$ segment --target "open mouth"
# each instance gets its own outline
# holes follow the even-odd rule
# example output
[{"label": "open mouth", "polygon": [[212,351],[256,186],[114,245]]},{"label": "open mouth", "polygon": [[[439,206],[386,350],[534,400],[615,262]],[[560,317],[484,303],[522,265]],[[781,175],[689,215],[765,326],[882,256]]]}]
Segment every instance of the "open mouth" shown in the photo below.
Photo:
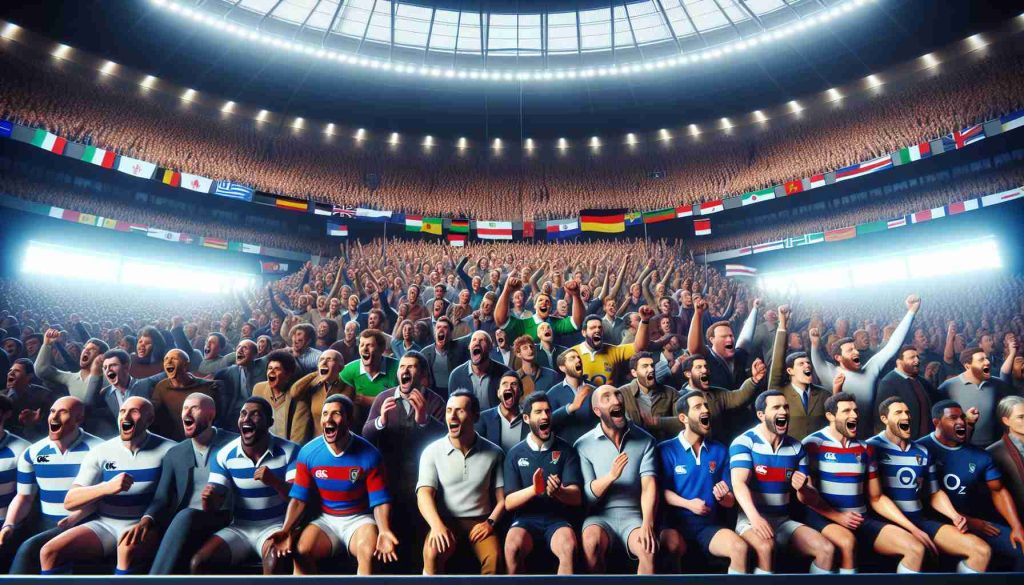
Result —
[{"label": "open mouth", "polygon": [[850,360],[854,363],[859,365],[861,363],[861,359],[859,356],[855,356]]},{"label": "open mouth", "polygon": [[446,334],[444,333],[438,333],[436,336],[437,340],[441,341],[445,341],[446,339]]},{"label": "open mouth", "polygon": [[958,438],[963,439],[967,437],[967,431],[966,426],[961,425],[957,425],[954,429],[954,433]]},{"label": "open mouth", "polygon": [[852,433],[856,433],[858,422],[857,420],[848,420],[846,423],[846,427],[848,431]]},{"label": "open mouth", "polygon": [[616,420],[624,418],[625,412],[624,408],[622,405],[613,407],[609,410],[609,414],[611,418]]},{"label": "open mouth", "polygon": [[804,376],[809,378],[811,377],[813,373],[812,369],[809,368],[802,371]]},{"label": "open mouth", "polygon": [[543,432],[546,432],[550,430],[551,425],[550,420],[545,420],[538,423],[538,429]]},{"label": "open mouth", "polygon": [[173,378],[175,374],[176,370],[176,367],[172,366],[170,366],[165,368],[165,372],[169,378]]},{"label": "open mouth", "polygon": [[275,383],[277,379],[277,375],[275,374],[267,374],[267,379],[270,384],[274,384]]},{"label": "open mouth", "polygon": [[987,375],[990,374],[991,367],[987,366],[982,369],[983,373]]},{"label": "open mouth", "polygon": [[788,426],[789,420],[788,416],[782,415],[783,416],[778,416],[774,419],[774,423],[775,429],[779,434],[784,433],[788,430]]},{"label": "open mouth", "polygon": [[361,358],[364,363],[369,363],[371,360],[372,355],[367,353],[365,354],[361,354]]},{"label": "open mouth", "polygon": [[253,437],[255,433],[255,426],[250,423],[243,423],[239,428],[242,437],[248,439]]},{"label": "open mouth", "polygon": [[473,348],[472,347],[471,354],[473,357],[478,357],[480,356],[482,352],[480,347],[478,346]]},{"label": "open mouth", "polygon": [[709,377],[707,374],[703,374],[699,376],[699,380],[704,384],[707,384],[709,381]]},{"label": "open mouth", "polygon": [[332,423],[329,423],[323,426],[323,433],[326,440],[332,442],[336,439],[338,432],[338,428],[336,424]]},{"label": "open mouth", "polygon": [[107,379],[111,381],[115,381],[117,377],[117,374],[113,371],[108,371],[106,375]]},{"label": "open mouth", "polygon": [[514,392],[510,390],[507,390],[502,393],[502,402],[506,407],[511,406],[514,400]]},{"label": "open mouth", "polygon": [[410,373],[405,372],[400,375],[400,382],[402,386],[407,386],[412,381],[412,377]]},{"label": "open mouth", "polygon": [[134,430],[135,426],[135,422],[129,419],[126,419],[121,421],[120,427],[122,434],[130,433]]},{"label": "open mouth", "polygon": [[58,433],[62,427],[62,423],[58,420],[52,420],[48,422],[49,433]]},{"label": "open mouth", "polygon": [[701,426],[705,429],[708,429],[710,425],[710,421],[711,417],[709,413],[706,413],[699,416],[698,421]]},{"label": "open mouth", "polygon": [[725,349],[729,350],[733,350],[734,348],[734,344],[726,344],[725,347]]},{"label": "open mouth", "polygon": [[319,374],[322,376],[327,376],[329,372],[329,368],[327,367],[323,367],[319,368]]},{"label": "open mouth", "polygon": [[458,435],[461,429],[461,423],[457,420],[449,420],[448,423],[449,434]]},{"label": "open mouth", "polygon": [[902,421],[898,423],[898,427],[900,431],[905,433],[909,433],[911,429],[911,425],[909,421]]}]

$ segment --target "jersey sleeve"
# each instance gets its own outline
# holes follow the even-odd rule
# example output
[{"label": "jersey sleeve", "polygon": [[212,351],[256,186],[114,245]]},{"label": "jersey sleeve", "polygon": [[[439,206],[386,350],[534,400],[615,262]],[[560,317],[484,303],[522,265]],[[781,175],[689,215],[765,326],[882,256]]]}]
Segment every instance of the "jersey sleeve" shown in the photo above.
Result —
[{"label": "jersey sleeve", "polygon": [[370,447],[368,461],[368,472],[366,478],[366,487],[370,508],[375,507],[383,504],[390,503],[392,499],[386,487],[386,473],[384,467],[382,458],[377,450]]},{"label": "jersey sleeve", "polygon": [[645,447],[642,453],[639,470],[640,477],[657,476],[657,465],[655,455],[655,444],[653,440],[648,439]]},{"label": "jersey sleeve", "polygon": [[298,456],[301,450],[301,448],[294,443],[290,451],[285,475],[285,482],[293,482],[295,478],[296,473]]},{"label": "jersey sleeve", "polygon": [[100,457],[97,450],[90,450],[83,459],[78,472],[72,484],[83,486],[92,486],[97,484],[102,477],[102,471]]},{"label": "jersey sleeve", "polygon": [[872,480],[878,478],[878,467],[874,452],[874,448],[867,445],[863,451],[864,463],[864,467],[867,473],[868,478]]},{"label": "jersey sleeve", "polygon": [[802,473],[809,474],[809,470],[807,452],[801,444],[797,454],[797,470]]},{"label": "jersey sleeve", "polygon": [[985,482],[1001,479],[1002,473],[994,463],[994,461],[987,451],[983,451],[979,450],[978,453],[980,456],[980,462],[983,472],[983,476]]},{"label": "jersey sleeve", "polygon": [[658,445],[656,449],[656,468],[659,481],[666,490],[671,484],[671,477],[669,472],[674,469],[671,450],[667,445]]},{"label": "jersey sleeve", "polygon": [[36,477],[34,468],[34,464],[30,455],[30,449],[26,449],[18,459],[17,470],[17,495],[34,495],[37,491]]},{"label": "jersey sleeve", "polygon": [[522,335],[526,334],[526,319],[516,317],[510,314],[503,328],[512,340]]},{"label": "jersey sleeve", "polygon": [[578,327],[574,324],[571,316],[567,316],[556,320],[552,323],[552,328],[555,334],[562,335],[570,334],[578,331]]},{"label": "jersey sleeve", "polygon": [[636,351],[634,344],[623,344],[612,347],[610,352],[614,363],[617,364],[625,362],[631,359]]},{"label": "jersey sleeve", "polygon": [[514,450],[509,452],[504,461],[503,467],[505,487],[506,494],[521,490],[524,486],[519,473],[516,468],[517,457]]},{"label": "jersey sleeve", "polygon": [[440,486],[439,476],[434,459],[435,459],[433,445],[429,445],[424,451],[420,458],[418,476],[416,486],[417,491],[423,487],[429,487],[437,490]]},{"label": "jersey sleeve", "polygon": [[939,486],[938,475],[936,466],[930,455],[926,450],[925,455],[926,476],[923,483],[923,488],[927,494],[934,494],[940,489]]},{"label": "jersey sleeve", "polygon": [[719,481],[725,481],[731,491],[732,487],[729,458],[723,450],[717,466],[716,475],[713,479],[716,485]]},{"label": "jersey sleeve", "polygon": [[232,450],[230,446],[226,446],[217,452],[216,456],[212,458],[208,483],[226,488],[231,487],[232,482],[230,473],[227,471],[226,460],[228,452]]},{"label": "jersey sleeve", "polygon": [[308,450],[302,448],[299,452],[294,462],[289,464],[289,474],[291,477],[292,485],[289,491],[289,497],[304,502],[308,501],[309,490],[314,487],[314,479],[310,471],[310,466]]},{"label": "jersey sleeve", "polygon": [[729,463],[732,468],[753,469],[752,458],[752,450],[749,438],[743,435],[734,440],[729,449]]},{"label": "jersey sleeve", "polygon": [[575,448],[571,448],[562,454],[566,458],[563,465],[561,481],[563,486],[575,485],[580,487],[583,481],[580,469],[580,458]]},{"label": "jersey sleeve", "polygon": [[342,382],[351,387],[355,387],[355,378],[353,373],[354,369],[346,366],[340,373],[339,376]]}]

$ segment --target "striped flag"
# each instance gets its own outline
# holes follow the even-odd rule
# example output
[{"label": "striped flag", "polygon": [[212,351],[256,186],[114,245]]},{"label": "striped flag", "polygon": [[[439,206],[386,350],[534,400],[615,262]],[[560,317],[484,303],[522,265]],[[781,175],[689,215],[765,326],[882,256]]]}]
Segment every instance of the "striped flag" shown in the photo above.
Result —
[{"label": "striped flag", "polygon": [[179,187],[181,180],[181,174],[177,171],[169,169],[162,169],[162,173],[160,175],[162,183],[174,187]]},{"label": "striped flag", "polygon": [[145,234],[149,237],[171,242],[179,242],[181,238],[181,233],[150,227]]},{"label": "striped flag", "polygon": [[262,247],[254,244],[242,243],[241,246],[241,252],[251,254],[260,254],[262,251]]},{"label": "striped flag", "polygon": [[447,236],[450,246],[455,247],[461,247],[465,246],[467,235],[463,233],[449,233]]},{"label": "striped flag", "polygon": [[984,196],[981,199],[981,203],[983,207],[986,207],[1014,200],[1020,198],[1024,192],[1022,192],[1021,187],[1009,190]]},{"label": "striped flag", "polygon": [[200,240],[201,245],[205,247],[222,250],[228,250],[228,241],[223,239],[206,237],[202,237]]},{"label": "striped flag", "polygon": [[327,233],[329,236],[342,237],[348,237],[348,226],[337,223],[331,222],[327,222]]},{"label": "striped flag", "polygon": [[887,229],[890,230],[899,228],[907,226],[907,220],[905,216],[887,221]]},{"label": "striped flag", "polygon": [[672,208],[667,208],[663,209],[643,213],[642,219],[644,224],[652,224],[670,220],[676,218],[676,210]]},{"label": "striped flag", "polygon": [[370,208],[356,207],[356,217],[362,219],[369,221],[382,222],[386,222],[392,218],[392,211],[372,209]]},{"label": "striped flag", "polygon": [[470,221],[465,219],[452,219],[449,228],[449,233],[462,234],[468,234],[470,230]]},{"label": "striped flag", "polygon": [[700,215],[707,215],[723,211],[724,207],[723,201],[720,199],[709,201],[700,204]]},{"label": "striped flag", "polygon": [[512,240],[512,222],[494,221],[477,221],[476,226],[477,235],[479,239]]},{"label": "striped flag", "polygon": [[696,236],[706,236],[711,234],[711,219],[694,219],[694,230]]},{"label": "striped flag", "polygon": [[624,218],[625,226],[629,227],[631,226],[642,225],[642,214],[639,212],[630,212],[625,214]]},{"label": "striped flag", "polygon": [[751,246],[751,253],[755,254],[777,250],[784,249],[786,242],[785,240],[779,240],[777,241],[769,242]]},{"label": "striped flag", "polygon": [[896,165],[903,165],[926,158],[931,157],[931,148],[929,142],[921,142],[921,143],[901,149],[892,155],[892,162]]},{"label": "striped flag", "polygon": [[334,205],[330,213],[330,215],[342,218],[355,218],[357,214],[357,210],[355,207]]},{"label": "striped flag", "polygon": [[813,189],[826,186],[827,182],[824,174],[816,174],[806,179],[809,184],[809,189]]},{"label": "striped flag", "polygon": [[587,209],[581,211],[580,220],[581,229],[585,232],[612,233],[621,233],[625,231],[625,209]]},{"label": "striped flag", "polygon": [[417,233],[422,231],[423,220],[422,216],[414,215],[406,215],[405,220],[405,231],[410,232],[417,232]]},{"label": "striped flag", "polygon": [[693,205],[683,205],[675,208],[676,217],[679,218],[691,217],[694,213],[694,209]]},{"label": "striped flag", "polygon": [[307,212],[309,208],[309,201],[291,199],[287,198],[275,197],[275,205],[277,208],[290,210],[292,211]]},{"label": "striped flag", "polygon": [[920,211],[912,214],[911,219],[912,223],[916,224],[940,218],[945,217],[945,207],[938,207],[927,210]]},{"label": "striped flag", "polygon": [[742,206],[745,206],[770,200],[775,199],[775,194],[774,187],[765,189],[757,191],[745,193],[741,196]]},{"label": "striped flag", "polygon": [[67,145],[66,139],[55,135],[42,129],[36,129],[33,137],[31,141],[32,145],[57,154],[63,154],[64,150]]},{"label": "striped flag", "polygon": [[789,248],[798,247],[807,245],[818,244],[824,242],[824,232],[815,232],[817,233],[806,234],[799,236],[790,237],[786,243],[786,247]]},{"label": "striped flag", "polygon": [[973,211],[979,209],[979,199],[974,198],[963,201],[951,203],[947,206],[947,208],[949,215],[953,215]]},{"label": "striped flag", "polygon": [[129,230],[135,232],[139,232],[144,234],[148,234],[149,228],[148,224],[129,223]]},{"label": "striped flag", "polygon": [[836,180],[838,182],[863,176],[887,169],[892,168],[893,164],[891,154],[866,161],[840,169],[835,172]]},{"label": "striped flag", "polygon": [[115,153],[92,146],[85,146],[81,159],[86,162],[109,169],[113,168],[116,157]]},{"label": "striped flag", "polygon": [[1002,133],[1019,127],[1024,126],[1024,110],[1020,110],[1000,117],[999,121],[1001,125]]},{"label": "striped flag", "polygon": [[205,193],[209,193],[213,184],[212,179],[197,175],[186,173],[182,173],[180,186],[185,189],[197,192]]},{"label": "striped flag", "polygon": [[735,277],[742,276],[753,277],[757,275],[757,270],[756,268],[738,264],[725,264],[726,277]]},{"label": "striped flag", "polygon": [[438,217],[423,217],[422,223],[421,232],[440,236],[443,232],[443,219]]},{"label": "striped flag", "polygon": [[832,242],[852,239],[856,237],[856,229],[852,225],[851,227],[847,227],[824,232],[824,240],[827,242]]},{"label": "striped flag", "polygon": [[548,220],[546,230],[548,239],[562,239],[576,236],[580,234],[580,228],[579,221],[575,219],[557,219],[557,220]]},{"label": "striped flag", "polygon": [[[248,201],[252,201],[255,189],[246,185],[225,180],[221,180],[215,184],[213,194],[224,197],[239,200]],[[303,204],[301,210],[306,211],[306,205]],[[276,206],[281,207],[279,203]]]}]

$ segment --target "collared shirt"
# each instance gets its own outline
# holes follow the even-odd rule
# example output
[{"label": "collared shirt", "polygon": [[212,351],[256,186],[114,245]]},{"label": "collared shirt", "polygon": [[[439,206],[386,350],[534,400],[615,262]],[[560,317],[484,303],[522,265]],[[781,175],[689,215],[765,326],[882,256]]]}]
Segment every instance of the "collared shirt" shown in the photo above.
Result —
[{"label": "collared shirt", "polygon": [[[192,447],[195,460],[195,466],[193,472],[193,488],[191,497],[188,508],[203,511],[202,500],[202,491],[209,481],[211,456],[213,453],[212,445],[216,438],[218,430],[214,428],[214,433],[211,439],[210,445],[202,446],[194,439],[189,439]],[[227,498],[222,503],[222,507],[226,506]]]},{"label": "collared shirt", "polygon": [[489,515],[493,511],[495,503],[494,490],[504,487],[503,461],[504,453],[501,448],[478,435],[473,446],[464,454],[453,446],[448,436],[444,436],[426,446],[420,458],[420,465],[416,489],[430,487],[440,492],[446,512],[456,518],[476,518]]},{"label": "collared shirt", "polygon": [[[640,504],[642,489],[642,477],[656,476],[655,442],[651,435],[632,423],[627,428],[618,447],[607,436],[599,422],[594,428],[579,438],[574,445],[579,454],[583,479],[583,488],[592,513],[613,508],[624,508],[640,512]],[[600,499],[594,494],[591,485],[594,480],[609,473],[614,459],[623,452],[628,454],[628,461],[619,478],[609,486]]]},{"label": "collared shirt", "polygon": [[299,445],[276,436],[271,435],[267,450],[254,463],[244,452],[240,438],[235,439],[220,449],[211,463],[209,484],[221,486],[234,492],[234,523],[250,523],[265,522],[284,518],[288,498],[282,498],[277,491],[263,483],[254,479],[255,470],[263,466],[283,481],[290,482],[294,480]]},{"label": "collared shirt", "polygon": [[600,348],[595,350],[585,341],[573,347],[581,356],[584,374],[591,380],[594,385],[612,384],[619,365],[627,362],[635,353],[635,348],[633,344],[626,344],[614,345],[603,343]]},{"label": "collared shirt", "polygon": [[521,414],[516,416],[510,421],[506,418],[499,407],[498,416],[501,427],[501,447],[506,452],[518,443],[522,441],[522,432],[523,418]]},{"label": "collared shirt", "polygon": [[947,396],[961,405],[966,413],[970,408],[977,408],[981,416],[975,425],[970,441],[972,445],[985,448],[997,439],[1000,425],[996,412],[996,406],[1002,396],[999,385],[995,378],[983,381],[980,385],[966,380],[966,372],[956,377],[945,381],[939,388],[939,393]]},{"label": "collared shirt", "polygon": [[304,375],[305,374],[316,370],[319,358],[322,352],[311,346],[305,349],[302,354],[296,357],[296,361],[299,367],[300,373]]},{"label": "collared shirt", "polygon": [[83,459],[78,474],[73,483],[82,486],[93,486],[112,479],[122,473],[129,473],[134,481],[130,489],[118,494],[105,496],[100,500],[98,508],[100,516],[104,518],[137,520],[142,516],[152,500],[161,475],[163,459],[169,449],[175,445],[173,441],[149,432],[145,441],[135,453],[126,448],[119,437],[115,437],[98,445],[90,450]]},{"label": "collared shirt", "polygon": [[80,430],[78,437],[70,443],[67,450],[62,452],[58,443],[51,441],[47,438],[36,442],[26,449],[18,461],[17,482],[17,494],[32,496],[39,492],[42,515],[47,521],[56,522],[71,514],[63,507],[63,502],[79,471],[82,462],[90,450],[101,444],[104,440]]},{"label": "collared shirt", "polygon": [[[714,495],[714,486],[721,481],[731,483],[727,449],[723,444],[705,437],[699,449],[695,451],[685,436],[685,430],[676,437],[665,440],[657,446],[659,488],[670,490],[685,499],[701,498],[713,511],[707,518],[714,518],[717,501]],[[691,524],[691,529],[696,526],[692,523],[704,524],[710,521],[686,509],[672,506],[665,506],[666,513]]]},{"label": "collared shirt", "polygon": [[371,377],[364,367],[360,358],[351,362],[344,367],[340,375],[342,381],[355,389],[356,393],[363,396],[374,397],[398,384],[397,375],[398,361],[383,355],[380,368],[377,374]]},{"label": "collared shirt", "polygon": [[479,376],[475,373],[474,368],[470,364],[468,371],[475,395],[481,398],[490,396],[489,385],[490,375],[486,370],[483,376]]}]

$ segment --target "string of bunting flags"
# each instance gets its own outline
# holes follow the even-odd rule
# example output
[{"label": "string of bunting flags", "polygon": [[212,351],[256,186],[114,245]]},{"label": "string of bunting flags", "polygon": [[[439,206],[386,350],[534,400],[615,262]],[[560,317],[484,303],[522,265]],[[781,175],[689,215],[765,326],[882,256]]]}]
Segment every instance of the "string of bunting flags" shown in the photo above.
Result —
[{"label": "string of bunting flags", "polygon": [[[143,179],[158,181],[168,186],[303,213],[311,213],[331,218],[402,225],[406,233],[421,233],[447,237],[452,246],[463,246],[473,231],[480,240],[511,240],[515,231],[521,231],[523,238],[567,239],[585,232],[610,234],[623,233],[626,227],[650,224],[696,216],[703,218],[720,212],[790,196],[904,165],[963,148],[986,138],[1024,126],[1024,109],[979,124],[975,124],[935,139],[908,146],[888,155],[878,157],[839,169],[785,182],[779,185],[695,204],[644,211],[632,211],[625,209],[584,209],[577,218],[526,221],[431,217],[358,206],[345,206],[260,192],[245,183],[210,178],[183,172],[93,146],[69,141],[48,131],[8,121],[0,121],[0,136],[30,144],[48,151]],[[331,223],[327,229],[330,236],[347,237],[348,229],[343,224]],[[694,221],[694,235],[710,235],[710,221]],[[845,238],[847,231],[834,237]]]}]

